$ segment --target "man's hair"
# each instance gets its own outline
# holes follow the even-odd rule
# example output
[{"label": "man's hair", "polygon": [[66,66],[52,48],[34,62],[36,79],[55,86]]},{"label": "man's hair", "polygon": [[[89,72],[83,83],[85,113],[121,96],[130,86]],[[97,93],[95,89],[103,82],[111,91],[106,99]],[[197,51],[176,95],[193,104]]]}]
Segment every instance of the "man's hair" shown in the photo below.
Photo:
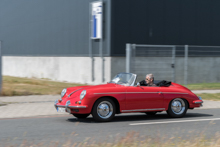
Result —
[{"label": "man's hair", "polygon": [[153,79],[154,82],[154,78],[153,74],[147,74],[146,77],[150,77],[148,78]]}]

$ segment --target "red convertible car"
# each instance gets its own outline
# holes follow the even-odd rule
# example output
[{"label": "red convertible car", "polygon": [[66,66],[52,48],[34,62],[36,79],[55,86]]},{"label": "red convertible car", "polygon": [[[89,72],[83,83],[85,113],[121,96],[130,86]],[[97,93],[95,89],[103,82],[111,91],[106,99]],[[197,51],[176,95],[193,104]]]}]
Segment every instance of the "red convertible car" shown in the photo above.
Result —
[{"label": "red convertible car", "polygon": [[191,109],[202,106],[203,102],[201,98],[197,96],[188,89],[187,88],[176,83],[171,82],[161,81],[156,83],[157,87],[152,87],[144,86],[139,83],[135,84],[137,75],[132,73],[118,73],[109,83],[100,85],[92,86],[83,86],[73,87],[67,88],[62,90],[61,95],[61,99],[55,101],[55,108],[59,111],[63,112],[67,112],[78,118],[85,118],[92,114],[93,118],[97,121],[109,121],[114,118],[115,114],[124,113],[143,112],[149,115],[154,115],[158,112],[167,111],[167,114],[171,117],[183,117],[186,113],[187,109]]}]

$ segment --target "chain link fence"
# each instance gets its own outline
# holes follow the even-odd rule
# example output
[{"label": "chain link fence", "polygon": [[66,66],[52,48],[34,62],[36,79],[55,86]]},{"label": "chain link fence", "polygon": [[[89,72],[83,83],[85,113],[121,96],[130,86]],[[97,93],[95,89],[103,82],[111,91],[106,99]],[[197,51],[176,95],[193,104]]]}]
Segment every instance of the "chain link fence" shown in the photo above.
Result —
[{"label": "chain link fence", "polygon": [[132,72],[137,74],[138,76],[137,80],[140,81],[145,79],[146,74],[150,73],[154,74],[155,80],[166,80],[175,82],[186,85],[192,83],[209,83],[220,82],[220,46],[199,46],[177,45],[148,45],[130,44],[126,44],[126,72]]}]

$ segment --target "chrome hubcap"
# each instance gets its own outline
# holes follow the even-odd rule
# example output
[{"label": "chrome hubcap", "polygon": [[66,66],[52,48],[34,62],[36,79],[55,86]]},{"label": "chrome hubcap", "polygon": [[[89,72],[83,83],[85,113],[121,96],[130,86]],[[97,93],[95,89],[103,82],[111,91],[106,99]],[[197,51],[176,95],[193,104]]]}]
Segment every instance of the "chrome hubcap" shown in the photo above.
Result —
[{"label": "chrome hubcap", "polygon": [[104,101],[100,103],[99,104],[97,108],[97,112],[100,117],[104,119],[106,119],[110,117],[111,117],[111,116],[113,112],[113,107],[111,103],[107,101]]},{"label": "chrome hubcap", "polygon": [[173,100],[171,104],[171,108],[174,113],[178,115],[182,114],[185,110],[185,104],[184,100],[180,99],[181,98],[177,98]]}]

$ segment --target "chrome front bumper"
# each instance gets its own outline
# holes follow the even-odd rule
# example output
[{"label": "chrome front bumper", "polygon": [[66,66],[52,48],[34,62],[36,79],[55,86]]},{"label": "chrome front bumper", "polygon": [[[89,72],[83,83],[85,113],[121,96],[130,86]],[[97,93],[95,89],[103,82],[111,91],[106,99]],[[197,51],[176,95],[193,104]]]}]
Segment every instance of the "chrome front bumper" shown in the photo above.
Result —
[{"label": "chrome front bumper", "polygon": [[71,113],[70,109],[75,109],[73,108],[77,109],[82,108],[87,108],[87,106],[68,106],[71,104],[69,100],[68,102],[67,100],[66,105],[58,105],[56,104],[60,101],[56,100],[55,100],[54,104],[56,111],[58,107],[65,108],[66,112]]},{"label": "chrome front bumper", "polygon": [[198,100],[193,101],[194,104],[200,104],[200,107],[204,106],[202,105],[203,101],[201,97],[197,97],[200,99]]},{"label": "chrome front bumper", "polygon": [[87,106],[72,106],[60,105],[55,105],[56,109],[57,107],[68,108],[87,108]]}]

